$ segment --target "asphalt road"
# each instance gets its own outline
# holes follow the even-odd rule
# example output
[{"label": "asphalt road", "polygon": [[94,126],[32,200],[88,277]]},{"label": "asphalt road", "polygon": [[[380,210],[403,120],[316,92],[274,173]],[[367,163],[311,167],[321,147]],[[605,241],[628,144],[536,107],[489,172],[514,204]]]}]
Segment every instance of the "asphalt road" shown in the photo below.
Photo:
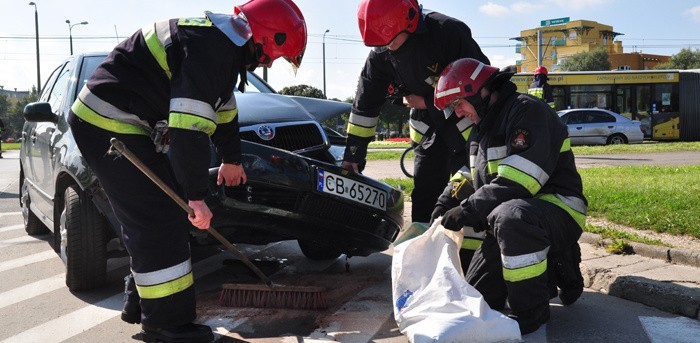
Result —
[{"label": "asphalt road", "polygon": [[[329,309],[316,311],[239,308],[227,308],[217,304],[220,284],[230,282],[257,282],[255,276],[229,254],[216,246],[193,246],[193,265],[198,295],[198,321],[211,326],[217,332],[217,342],[293,342],[404,343],[408,340],[399,332],[393,317],[391,294],[392,249],[369,256],[318,262],[305,259],[294,242],[287,241],[264,246],[238,245],[241,250],[277,283],[324,286],[328,289]],[[108,264],[108,283],[100,290],[73,293],[66,288],[64,266],[52,249],[50,235],[29,236],[25,233],[17,198],[18,156],[11,154],[0,160],[0,281],[0,342],[134,342],[140,340],[139,326],[124,324],[119,318],[122,301],[123,277],[128,271],[128,258],[111,259]],[[524,342],[693,342],[700,334],[697,322],[646,306],[586,289],[579,301],[571,307],[563,307],[555,299],[552,303],[552,320],[538,331],[525,337]]]}]

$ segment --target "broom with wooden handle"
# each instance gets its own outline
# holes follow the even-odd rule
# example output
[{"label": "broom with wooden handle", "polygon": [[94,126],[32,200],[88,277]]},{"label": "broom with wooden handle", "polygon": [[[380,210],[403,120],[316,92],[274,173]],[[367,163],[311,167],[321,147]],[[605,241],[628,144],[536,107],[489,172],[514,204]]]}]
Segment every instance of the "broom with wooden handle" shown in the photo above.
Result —
[{"label": "broom with wooden handle", "polygon": [[[327,307],[324,288],[312,286],[287,286],[273,284],[271,280],[229,241],[213,228],[209,227],[207,231],[236,256],[265,283],[265,285],[245,284],[223,284],[219,302],[224,306],[243,307],[310,309],[321,309]],[[112,149],[116,150],[117,154],[125,157],[140,170],[191,216],[195,215],[193,209],[128,149],[122,142],[115,138],[111,138],[110,142],[112,147],[109,152],[114,153]]]}]

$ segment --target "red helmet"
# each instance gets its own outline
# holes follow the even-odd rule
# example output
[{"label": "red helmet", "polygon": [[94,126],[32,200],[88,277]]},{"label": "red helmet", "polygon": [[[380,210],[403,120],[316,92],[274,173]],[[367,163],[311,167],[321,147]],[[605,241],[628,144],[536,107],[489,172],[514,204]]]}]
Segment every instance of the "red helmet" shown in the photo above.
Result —
[{"label": "red helmet", "polygon": [[435,88],[434,100],[434,104],[438,109],[443,110],[449,106],[455,100],[459,98],[468,98],[478,94],[482,88],[496,77],[499,73],[499,69],[483,63],[475,59],[467,58],[463,58],[453,62],[446,66],[442,72]]},{"label": "red helmet", "polygon": [[548,71],[546,67],[541,65],[535,69],[534,75],[538,75],[542,74],[544,75],[548,75]]},{"label": "red helmet", "polygon": [[283,57],[296,67],[300,66],[307,42],[307,32],[304,18],[298,7],[290,0],[250,0],[244,4],[234,7],[234,15],[243,15],[250,25],[255,45],[257,58],[261,64],[269,66],[276,58]]},{"label": "red helmet", "polygon": [[386,46],[401,32],[414,33],[417,27],[420,15],[420,7],[417,0],[361,0],[358,10],[358,23],[362,38],[366,46]]}]

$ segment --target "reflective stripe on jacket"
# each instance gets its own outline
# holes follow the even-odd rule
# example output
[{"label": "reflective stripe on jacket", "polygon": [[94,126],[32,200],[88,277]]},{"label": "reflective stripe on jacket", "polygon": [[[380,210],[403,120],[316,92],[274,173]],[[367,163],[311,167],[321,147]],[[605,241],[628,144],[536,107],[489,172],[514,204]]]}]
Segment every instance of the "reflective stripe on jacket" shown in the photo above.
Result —
[{"label": "reflective stripe on jacket", "polygon": [[246,47],[237,46],[217,27],[205,18],[188,18],[163,21],[146,26],[118,45],[95,70],[72,107],[72,111],[82,119],[102,129],[123,134],[149,135],[157,122],[167,120],[170,137],[170,158],[178,180],[181,184],[188,200],[202,200],[208,189],[208,169],[210,161],[210,140],[215,144],[218,153],[224,163],[240,162],[241,157],[237,106],[233,91],[239,75],[245,69],[244,65],[251,57]]},{"label": "reflective stripe on jacket", "polygon": [[576,169],[566,126],[562,124],[554,111],[543,103],[527,95],[516,93],[514,84],[510,83],[500,90],[498,101],[492,105],[489,112],[472,134],[470,145],[470,167],[476,191],[463,205],[464,209],[478,218],[482,229],[486,229],[486,218],[496,206],[511,199],[536,197],[551,202],[567,211],[580,226],[584,226],[587,202],[583,194],[581,178]]},{"label": "reflective stripe on jacket", "polygon": [[471,29],[461,21],[436,12],[424,13],[417,29],[398,50],[394,51],[379,47],[370,52],[360,75],[355,99],[348,124],[348,142],[344,160],[351,162],[360,162],[365,159],[367,143],[374,137],[380,111],[386,100],[388,86],[393,83],[401,84],[409,94],[419,95],[425,99],[426,108],[411,115],[411,139],[417,143],[428,132],[426,125],[433,132],[438,131],[450,148],[456,151],[464,149],[465,140],[462,134],[465,128],[458,129],[455,121],[448,124],[443,112],[438,110],[433,103],[434,85],[444,67],[456,59],[468,57],[477,59],[489,65],[489,61],[471,35]]}]

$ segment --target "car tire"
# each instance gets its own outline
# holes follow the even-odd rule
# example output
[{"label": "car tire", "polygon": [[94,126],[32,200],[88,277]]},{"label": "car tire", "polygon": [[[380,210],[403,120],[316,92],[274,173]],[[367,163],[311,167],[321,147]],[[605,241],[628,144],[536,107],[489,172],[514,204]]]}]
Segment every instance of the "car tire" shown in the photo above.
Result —
[{"label": "car tire", "polygon": [[107,224],[106,219],[102,216],[84,191],[76,185],[71,185],[64,191],[64,204],[60,216],[60,255],[66,266],[66,284],[71,291],[89,290],[97,288],[103,285],[106,279],[106,234]]},{"label": "car tire", "polygon": [[607,140],[607,144],[609,145],[620,144],[627,144],[628,142],[625,136],[621,134],[614,134],[610,136],[609,136]]},{"label": "car tire", "polygon": [[299,246],[301,250],[305,257],[312,260],[330,260],[335,259],[342,255],[342,253],[330,248],[326,246],[322,246],[316,243],[310,241],[304,240],[297,240]]},{"label": "car tire", "polygon": [[23,170],[20,170],[19,198],[25,229],[28,235],[41,235],[50,233],[50,231],[30,209],[31,200],[29,194],[28,187],[29,187],[24,178]]}]

